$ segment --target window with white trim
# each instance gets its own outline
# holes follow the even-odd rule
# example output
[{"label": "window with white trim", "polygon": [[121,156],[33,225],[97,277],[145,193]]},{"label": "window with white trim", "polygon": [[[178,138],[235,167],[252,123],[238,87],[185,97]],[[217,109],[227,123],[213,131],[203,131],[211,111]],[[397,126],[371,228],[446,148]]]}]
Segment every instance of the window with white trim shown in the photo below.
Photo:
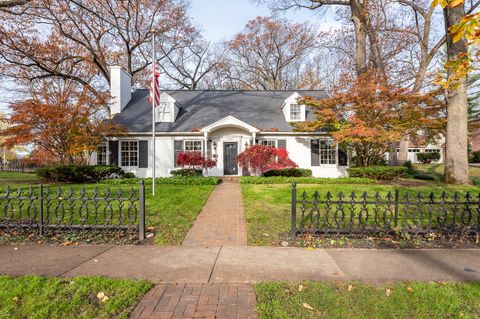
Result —
[{"label": "window with white trim", "polygon": [[185,140],[184,143],[184,151],[198,152],[202,152],[203,144],[201,140]]},{"label": "window with white trim", "polygon": [[276,148],[277,146],[276,142],[278,141],[275,140],[261,140],[260,143],[260,145],[269,147]]},{"label": "window with white trim", "polygon": [[171,121],[171,102],[160,102],[158,106],[156,108],[157,112],[156,117],[156,121],[159,122],[167,122]]},{"label": "window with white trim", "polygon": [[106,144],[100,144],[97,149],[97,165],[107,165],[107,148]]},{"label": "window with white trim", "polygon": [[299,121],[302,119],[301,114],[301,106],[298,104],[290,104],[290,121]]},{"label": "window with white trim", "polygon": [[135,167],[138,166],[138,141],[121,141],[120,143],[121,157],[121,166],[131,167]]},{"label": "window with white trim", "polygon": [[320,164],[336,164],[336,156],[337,150],[336,152],[336,147],[333,142],[334,141],[328,140],[320,140],[319,152],[320,156]]},{"label": "window with white trim", "polygon": [[440,149],[426,149],[425,152],[430,153],[440,153]]}]

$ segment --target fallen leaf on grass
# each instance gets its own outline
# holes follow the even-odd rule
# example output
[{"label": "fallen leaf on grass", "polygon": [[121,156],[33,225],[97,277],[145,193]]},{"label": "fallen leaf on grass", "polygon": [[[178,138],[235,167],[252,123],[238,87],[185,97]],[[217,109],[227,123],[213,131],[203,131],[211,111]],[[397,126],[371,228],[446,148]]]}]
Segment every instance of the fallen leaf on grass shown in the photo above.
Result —
[{"label": "fallen leaf on grass", "polygon": [[101,299],[102,304],[103,303],[105,302],[110,299],[108,298],[110,297],[105,296]]},{"label": "fallen leaf on grass", "polygon": [[308,251],[314,250],[314,248],[310,246],[308,247],[307,248]]},{"label": "fallen leaf on grass", "polygon": [[389,288],[388,287],[385,291],[385,295],[388,297],[391,296],[392,292],[393,291]]},{"label": "fallen leaf on grass", "polygon": [[316,310],[312,307],[307,303],[303,303],[303,307],[310,310]]},{"label": "fallen leaf on grass", "polygon": [[409,293],[413,293],[414,291],[412,287],[407,287],[406,289]]},{"label": "fallen leaf on grass", "polygon": [[301,284],[299,284],[298,289],[299,292],[302,292],[305,288],[305,286]]},{"label": "fallen leaf on grass", "polygon": [[353,291],[354,287],[353,285],[349,284],[347,288],[348,293],[349,292]]},{"label": "fallen leaf on grass", "polygon": [[96,297],[99,299],[103,299],[105,296],[104,292],[98,292]]}]

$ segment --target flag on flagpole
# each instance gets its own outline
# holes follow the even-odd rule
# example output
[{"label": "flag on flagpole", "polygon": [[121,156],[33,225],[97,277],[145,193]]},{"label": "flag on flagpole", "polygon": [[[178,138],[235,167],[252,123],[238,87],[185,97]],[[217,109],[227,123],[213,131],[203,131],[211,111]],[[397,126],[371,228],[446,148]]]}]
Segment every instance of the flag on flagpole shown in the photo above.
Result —
[{"label": "flag on flagpole", "polygon": [[[160,102],[160,75],[156,70],[155,64],[153,68],[154,69],[153,73],[151,77],[150,90],[150,101],[154,107],[158,106]],[[155,98],[155,103],[153,103],[153,102]]]}]

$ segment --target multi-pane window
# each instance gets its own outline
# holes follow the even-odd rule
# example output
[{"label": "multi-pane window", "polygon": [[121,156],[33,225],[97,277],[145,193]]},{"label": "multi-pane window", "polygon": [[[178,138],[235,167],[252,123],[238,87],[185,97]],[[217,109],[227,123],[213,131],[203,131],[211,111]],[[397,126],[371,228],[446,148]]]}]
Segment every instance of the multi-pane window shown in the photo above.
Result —
[{"label": "multi-pane window", "polygon": [[98,146],[97,151],[97,165],[107,165],[107,146],[103,144],[102,144]]},{"label": "multi-pane window", "polygon": [[160,102],[158,106],[157,107],[157,121],[159,122],[163,122],[170,121],[171,119],[171,103],[169,102]]},{"label": "multi-pane window", "polygon": [[421,151],[420,149],[409,149],[408,152],[415,153],[417,153]]},{"label": "multi-pane window", "polygon": [[203,144],[201,140],[185,140],[184,143],[184,151],[191,151],[202,152],[202,144]]},{"label": "multi-pane window", "polygon": [[133,167],[138,166],[138,141],[121,141],[121,166],[129,166]]},{"label": "multi-pane window", "polygon": [[[332,140],[318,139],[311,139],[311,166],[318,166],[324,164],[337,164],[337,149]],[[341,164],[346,165],[346,158]],[[344,155],[346,156],[346,151]]]},{"label": "multi-pane window", "polygon": [[290,104],[290,120],[293,121],[300,121],[301,119],[301,106],[297,104]]},{"label": "multi-pane window", "polygon": [[425,152],[430,153],[440,153],[440,149],[426,149]]},{"label": "multi-pane window", "polygon": [[320,140],[320,146],[319,150],[320,160],[320,164],[336,164],[336,147],[333,143],[332,141],[326,140]]},{"label": "multi-pane window", "polygon": [[260,143],[260,145],[264,146],[271,147],[275,148],[276,146],[276,141],[274,140],[261,140]]}]

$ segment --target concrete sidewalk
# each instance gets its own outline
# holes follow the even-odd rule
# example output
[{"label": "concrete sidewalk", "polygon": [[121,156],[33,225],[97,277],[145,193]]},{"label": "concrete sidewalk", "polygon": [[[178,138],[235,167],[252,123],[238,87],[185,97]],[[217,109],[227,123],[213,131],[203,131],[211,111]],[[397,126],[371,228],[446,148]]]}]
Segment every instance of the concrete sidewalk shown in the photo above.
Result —
[{"label": "concrete sidewalk", "polygon": [[466,249],[449,250],[445,249],[401,250],[355,249],[320,249],[310,250],[298,248],[230,246],[192,247],[179,246],[173,247],[145,246],[104,246],[85,245],[64,247],[49,245],[8,245],[0,247],[0,274],[17,275],[34,274],[52,276],[80,276],[98,275],[116,278],[133,278],[146,279],[156,283],[253,283],[263,281],[286,281],[319,280],[331,281],[358,280],[370,283],[380,283],[388,281],[420,280],[425,281],[443,280],[468,281],[480,280],[480,250]]}]

